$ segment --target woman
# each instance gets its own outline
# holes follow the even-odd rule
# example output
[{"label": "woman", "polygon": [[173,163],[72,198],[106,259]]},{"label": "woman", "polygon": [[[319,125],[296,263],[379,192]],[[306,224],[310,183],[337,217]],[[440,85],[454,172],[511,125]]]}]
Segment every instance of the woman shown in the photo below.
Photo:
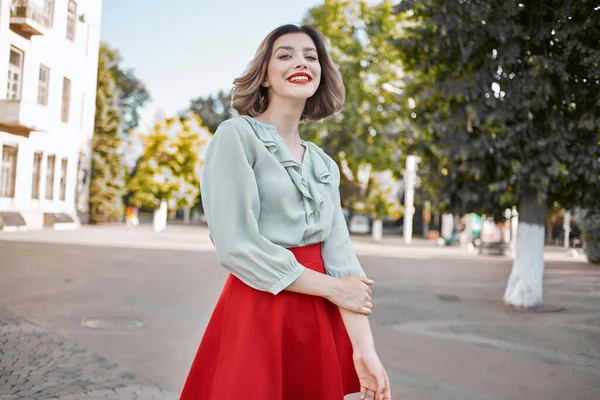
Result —
[{"label": "woman", "polygon": [[234,81],[231,104],[241,116],[224,122],[218,128],[207,151],[202,182],[202,198],[211,237],[221,264],[231,272],[207,327],[181,396],[181,400],[255,400],[342,400],[345,394],[360,392],[360,399],[391,399],[389,380],[375,350],[367,315],[371,313],[371,280],[367,279],[354,253],[341,208],[339,193],[340,172],[337,164],[317,146],[300,138],[298,128],[300,121],[323,119],[341,110],[344,99],[344,88],[340,73],[331,60],[322,35],[311,26],[284,25],[274,30],[264,39],[246,72]]}]

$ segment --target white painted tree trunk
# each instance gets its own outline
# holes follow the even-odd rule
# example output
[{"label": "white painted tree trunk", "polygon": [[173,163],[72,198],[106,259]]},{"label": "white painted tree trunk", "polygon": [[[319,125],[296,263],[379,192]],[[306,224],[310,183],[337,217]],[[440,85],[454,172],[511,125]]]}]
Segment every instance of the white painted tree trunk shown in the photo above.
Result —
[{"label": "white painted tree trunk", "polygon": [[153,220],[153,228],[155,232],[160,232],[166,229],[167,221],[167,205],[166,200],[162,200],[159,209],[154,211]]},{"label": "white painted tree trunk", "polygon": [[546,205],[538,203],[536,196],[529,193],[523,195],[519,204],[519,220],[516,247],[516,256],[514,260],[512,269],[504,295],[504,302],[515,307],[527,308],[540,307],[543,303],[544,244],[544,236]]},{"label": "white painted tree trunk", "polygon": [[441,229],[441,236],[446,240],[450,240],[454,229],[454,218],[452,214],[443,214],[442,216]]},{"label": "white painted tree trunk", "polygon": [[372,232],[372,239],[375,241],[380,241],[382,238],[382,221],[383,220],[377,219],[373,221]]},{"label": "white painted tree trunk", "polygon": [[570,247],[570,240],[569,242],[571,227],[570,229],[571,212],[567,210],[565,214],[563,222],[564,236],[564,248],[567,249]]},{"label": "white painted tree trunk", "polygon": [[467,245],[473,242],[473,238],[472,219],[472,214],[468,214],[464,216],[465,220],[465,233]]},{"label": "white painted tree trunk", "polygon": [[191,209],[190,207],[184,207],[183,213],[184,223],[184,224],[188,224],[190,223]]},{"label": "white painted tree trunk", "polygon": [[511,214],[510,227],[511,227],[510,246],[509,244],[511,258],[514,260],[516,257],[516,247],[518,234],[518,230],[519,218],[516,209],[513,209]]}]

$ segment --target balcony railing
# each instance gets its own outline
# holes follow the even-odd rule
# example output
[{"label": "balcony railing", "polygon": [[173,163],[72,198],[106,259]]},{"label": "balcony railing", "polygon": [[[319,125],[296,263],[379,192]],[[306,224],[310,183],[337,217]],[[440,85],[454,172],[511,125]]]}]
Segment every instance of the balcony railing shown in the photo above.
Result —
[{"label": "balcony railing", "polygon": [[11,28],[21,34],[24,34],[28,36],[35,35],[40,35],[44,32],[38,28],[50,29],[52,25],[52,18],[51,13],[30,0],[17,0],[12,2],[11,9]]}]

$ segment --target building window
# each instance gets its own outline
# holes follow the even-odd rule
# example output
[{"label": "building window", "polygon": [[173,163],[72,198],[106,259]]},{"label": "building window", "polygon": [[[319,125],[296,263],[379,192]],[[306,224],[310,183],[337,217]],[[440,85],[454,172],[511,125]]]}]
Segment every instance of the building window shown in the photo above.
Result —
[{"label": "building window", "polygon": [[46,24],[47,27],[50,28],[53,26],[54,6],[54,0],[44,0],[43,7]]},{"label": "building window", "polygon": [[7,94],[7,100],[20,100],[21,94],[24,53],[20,50],[14,47],[11,47],[10,54],[10,58],[8,71]]},{"label": "building window", "polygon": [[66,195],[67,173],[67,166],[68,162],[67,158],[63,158],[61,161],[61,166],[60,185],[60,189],[59,200],[63,201],[66,199]]},{"label": "building window", "polygon": [[77,5],[74,0],[69,0],[68,6],[67,25],[67,38],[73,41],[75,40],[76,23]]},{"label": "building window", "polygon": [[49,78],[49,72],[50,74],[49,68],[43,65],[40,65],[38,85],[38,104],[46,106],[48,105]]},{"label": "building window", "polygon": [[37,151],[34,155],[33,165],[32,188],[32,199],[40,199],[40,193],[41,173],[41,169],[43,153]]},{"label": "building window", "polygon": [[61,117],[61,121],[67,123],[69,120],[70,103],[71,91],[71,81],[65,77],[63,80],[62,103]]},{"label": "building window", "polygon": [[2,145],[2,161],[0,173],[0,197],[14,198],[15,196],[16,171],[17,163],[18,148],[14,146]]},{"label": "building window", "polygon": [[56,156],[54,155],[50,155],[47,160],[46,181],[46,190],[45,197],[48,201],[53,199],[54,191],[53,193],[54,185],[55,164]]}]

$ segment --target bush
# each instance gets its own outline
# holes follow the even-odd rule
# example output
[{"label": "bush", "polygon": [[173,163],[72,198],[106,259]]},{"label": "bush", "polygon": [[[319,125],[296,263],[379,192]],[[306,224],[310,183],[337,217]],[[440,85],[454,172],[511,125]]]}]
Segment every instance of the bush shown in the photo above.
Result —
[{"label": "bush", "polygon": [[578,210],[577,215],[577,223],[581,226],[583,234],[584,248],[586,254],[589,262],[593,264],[600,264],[600,210]]}]

